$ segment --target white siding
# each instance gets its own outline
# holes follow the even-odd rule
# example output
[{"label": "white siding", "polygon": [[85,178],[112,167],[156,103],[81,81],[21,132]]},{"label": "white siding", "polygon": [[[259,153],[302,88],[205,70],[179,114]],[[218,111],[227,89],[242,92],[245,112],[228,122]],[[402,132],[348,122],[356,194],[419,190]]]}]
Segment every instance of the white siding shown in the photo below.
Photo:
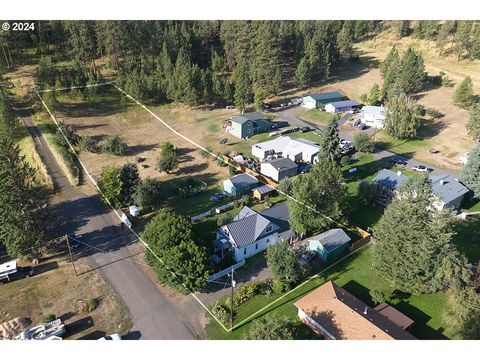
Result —
[{"label": "white siding", "polygon": [[270,246],[274,245],[278,242],[279,238],[278,234],[279,233],[275,232],[268,236],[269,237],[264,237],[260,239],[253,243],[241,248],[235,248],[234,259],[238,262],[242,260],[250,257],[266,250]]},{"label": "white siding", "polygon": [[333,114],[336,113],[336,109],[332,104],[328,104],[326,105],[325,106],[325,111]]},{"label": "white siding", "polygon": [[361,120],[361,122],[368,126],[373,127],[378,129],[382,129],[384,126],[385,118],[385,114],[377,114],[371,113],[365,112],[367,113],[362,113]]},{"label": "white siding", "polygon": [[303,100],[302,106],[309,109],[315,109],[316,107],[316,102],[313,98],[309,97],[304,97]]},{"label": "white siding", "polygon": [[261,174],[265,175],[271,178],[276,181],[279,181],[278,176],[279,178],[279,172],[269,163],[261,163],[261,167],[260,170]]}]

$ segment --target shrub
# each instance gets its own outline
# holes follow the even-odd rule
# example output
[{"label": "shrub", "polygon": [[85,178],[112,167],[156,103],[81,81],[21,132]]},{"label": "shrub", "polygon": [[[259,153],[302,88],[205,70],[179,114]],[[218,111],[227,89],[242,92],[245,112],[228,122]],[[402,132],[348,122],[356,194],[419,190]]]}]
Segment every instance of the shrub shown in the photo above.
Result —
[{"label": "shrub", "polygon": [[223,160],[223,156],[219,153],[217,153],[217,160],[216,160],[218,165],[222,167],[228,166],[228,164]]},{"label": "shrub", "polygon": [[283,293],[284,289],[284,284],[282,281],[275,279],[272,286],[273,293],[278,295]]},{"label": "shrub", "polygon": [[364,93],[362,95],[361,93],[360,100],[363,103],[367,103],[368,101],[368,94]]},{"label": "shrub", "polygon": [[442,113],[439,111],[435,109],[431,108],[427,108],[425,111],[426,115],[427,115],[434,119],[439,118],[442,116]]},{"label": "shrub", "polygon": [[264,205],[266,208],[270,208],[272,205],[271,200],[269,195],[266,195],[264,201]]},{"label": "shrub", "polygon": [[162,185],[161,181],[151,178],[147,178],[139,183],[136,188],[133,198],[135,204],[144,209],[149,210],[158,208],[163,200]]},{"label": "shrub", "polygon": [[228,325],[230,321],[230,310],[226,311],[228,310],[222,305],[217,305],[211,310],[214,316],[225,325]]},{"label": "shrub", "polygon": [[209,154],[213,153],[213,148],[212,150],[211,146],[207,146],[204,148],[208,151],[202,150],[200,150],[200,152],[201,156],[205,159],[209,159],[211,155]]},{"label": "shrub", "polygon": [[57,316],[53,314],[49,313],[51,314],[47,314],[43,317],[42,322],[44,323],[48,323],[53,321],[57,319]]},{"label": "shrub", "polygon": [[248,194],[244,194],[246,195],[243,195],[241,199],[244,206],[248,206],[250,203],[250,196]]},{"label": "shrub", "polygon": [[106,138],[104,143],[102,144],[101,151],[104,153],[109,153],[114,155],[121,156],[125,154],[127,146],[123,139],[120,136],[116,135],[111,135]]},{"label": "shrub", "polygon": [[231,176],[235,176],[237,171],[235,167],[233,166],[229,166],[229,175]]},{"label": "shrub", "polygon": [[353,145],[358,152],[368,153],[372,151],[374,146],[373,142],[371,138],[367,133],[359,132],[353,136],[353,142],[352,140]]},{"label": "shrub", "polygon": [[340,164],[342,167],[346,166],[350,164],[350,160],[349,156],[345,155],[343,156],[342,156],[340,160]]},{"label": "shrub", "polygon": [[219,218],[218,216],[217,224],[218,226],[222,226],[229,223],[233,220],[233,216],[231,214],[227,213],[222,213],[224,214],[220,214]]},{"label": "shrub", "polygon": [[238,287],[237,291],[234,294],[234,307],[237,307],[241,305],[249,300],[257,293],[258,285],[255,283],[248,283],[250,284],[245,284]]},{"label": "shrub", "polygon": [[97,142],[95,139],[90,136],[81,136],[77,144],[78,147],[80,151],[96,152],[97,150]]},{"label": "shrub", "polygon": [[98,307],[99,303],[98,299],[94,298],[93,298],[89,300],[87,304],[87,309],[89,313],[93,311]]}]

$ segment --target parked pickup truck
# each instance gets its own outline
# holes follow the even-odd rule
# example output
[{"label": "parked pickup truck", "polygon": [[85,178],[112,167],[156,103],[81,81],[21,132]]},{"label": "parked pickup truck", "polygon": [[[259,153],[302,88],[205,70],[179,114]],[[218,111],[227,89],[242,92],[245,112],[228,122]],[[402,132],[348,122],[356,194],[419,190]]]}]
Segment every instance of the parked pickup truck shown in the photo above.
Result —
[{"label": "parked pickup truck", "polygon": [[1,284],[17,280],[23,278],[27,278],[33,275],[34,272],[32,267],[28,266],[24,267],[18,267],[16,259],[11,261],[7,262],[0,265],[0,284]]}]

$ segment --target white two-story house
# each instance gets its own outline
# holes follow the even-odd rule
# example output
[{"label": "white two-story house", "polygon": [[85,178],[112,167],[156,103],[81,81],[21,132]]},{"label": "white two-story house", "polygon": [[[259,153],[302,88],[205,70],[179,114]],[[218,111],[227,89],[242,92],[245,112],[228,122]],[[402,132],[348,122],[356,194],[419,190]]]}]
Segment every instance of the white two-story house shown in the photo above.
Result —
[{"label": "white two-story house", "polygon": [[223,258],[227,250],[232,252],[234,259],[238,262],[266,250],[269,246],[274,245],[280,241],[289,241],[293,238],[294,234],[289,228],[289,211],[286,203],[281,203],[259,213],[246,206],[242,208],[238,215],[234,219],[231,223],[222,226],[217,229],[217,237],[214,243],[214,258],[218,260]]}]

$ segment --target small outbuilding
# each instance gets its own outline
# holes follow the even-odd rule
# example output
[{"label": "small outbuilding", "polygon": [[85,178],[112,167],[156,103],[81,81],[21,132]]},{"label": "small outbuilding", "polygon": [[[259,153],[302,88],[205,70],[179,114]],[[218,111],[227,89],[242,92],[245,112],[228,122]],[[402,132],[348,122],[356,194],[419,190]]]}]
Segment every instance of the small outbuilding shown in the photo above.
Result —
[{"label": "small outbuilding", "polygon": [[266,162],[261,163],[260,172],[264,175],[278,182],[284,178],[289,177],[295,176],[297,174],[297,170],[298,166],[294,161],[288,158],[279,158]]},{"label": "small outbuilding", "polygon": [[265,199],[266,196],[269,196],[275,193],[275,189],[271,186],[267,184],[265,184],[254,189],[253,192],[253,198],[254,198],[261,201]]},{"label": "small outbuilding", "polygon": [[344,101],[339,101],[330,103],[326,105],[325,106],[325,111],[326,111],[333,114],[351,111],[359,108],[361,105],[358,101],[354,100],[342,100]]},{"label": "small outbuilding", "polygon": [[346,233],[343,229],[335,228],[314,236],[308,239],[308,245],[310,250],[315,252],[324,262],[334,259],[347,250],[351,239]]},{"label": "small outbuilding", "polygon": [[258,187],[259,182],[257,178],[250,174],[242,173],[224,181],[223,184],[224,191],[235,197],[250,193],[254,188]]}]

